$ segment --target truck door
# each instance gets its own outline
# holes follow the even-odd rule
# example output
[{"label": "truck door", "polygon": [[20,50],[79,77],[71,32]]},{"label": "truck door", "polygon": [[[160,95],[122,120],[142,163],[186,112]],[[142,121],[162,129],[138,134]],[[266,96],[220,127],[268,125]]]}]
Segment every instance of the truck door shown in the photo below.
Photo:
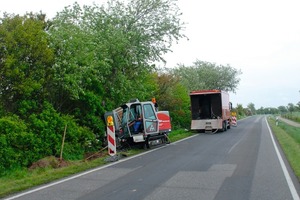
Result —
[{"label": "truck door", "polygon": [[132,134],[136,134],[140,131],[138,130],[135,131],[135,126],[137,119],[141,112],[141,105],[139,104],[126,104],[122,106],[123,110],[122,117],[122,127],[124,135],[128,135],[132,136]]},{"label": "truck door", "polygon": [[145,134],[154,134],[159,132],[158,125],[158,119],[156,114],[154,108],[153,104],[149,102],[150,103],[147,103],[143,104],[143,122]]}]

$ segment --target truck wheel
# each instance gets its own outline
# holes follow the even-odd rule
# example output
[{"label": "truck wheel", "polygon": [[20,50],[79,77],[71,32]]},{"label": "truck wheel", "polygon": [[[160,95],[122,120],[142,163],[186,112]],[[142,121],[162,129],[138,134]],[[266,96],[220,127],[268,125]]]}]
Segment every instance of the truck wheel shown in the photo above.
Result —
[{"label": "truck wheel", "polygon": [[227,127],[227,129],[230,129],[231,128],[231,124],[229,123]]},{"label": "truck wheel", "polygon": [[149,146],[148,142],[144,141],[146,142],[143,142],[141,146],[142,146],[142,149],[146,150],[150,147]]},{"label": "truck wheel", "polygon": [[145,142],[145,145],[146,149],[150,149],[151,147],[149,140],[149,138],[147,138]]},{"label": "truck wheel", "polygon": [[220,131],[224,132],[227,131],[227,125],[226,121],[223,121],[222,126],[222,130]]}]

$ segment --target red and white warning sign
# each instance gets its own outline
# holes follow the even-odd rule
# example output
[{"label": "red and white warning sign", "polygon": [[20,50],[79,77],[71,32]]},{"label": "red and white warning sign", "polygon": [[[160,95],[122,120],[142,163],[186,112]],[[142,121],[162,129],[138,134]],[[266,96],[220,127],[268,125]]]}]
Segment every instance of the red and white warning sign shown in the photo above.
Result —
[{"label": "red and white warning sign", "polygon": [[108,149],[108,153],[111,157],[112,156],[116,155],[116,149],[115,132],[115,128],[113,122],[113,118],[112,116],[108,116],[107,119],[107,133]]},{"label": "red and white warning sign", "polygon": [[232,116],[231,121],[233,126],[237,126],[237,121],[235,116]]}]

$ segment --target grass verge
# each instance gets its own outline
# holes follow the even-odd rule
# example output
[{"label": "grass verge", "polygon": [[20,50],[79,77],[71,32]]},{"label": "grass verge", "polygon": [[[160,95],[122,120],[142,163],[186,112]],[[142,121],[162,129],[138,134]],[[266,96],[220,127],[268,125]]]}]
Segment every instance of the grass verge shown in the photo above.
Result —
[{"label": "grass verge", "polygon": [[276,127],[275,120],[272,116],[271,118],[268,118],[268,120],[269,124],[279,143],[285,155],[293,170],[299,181],[300,181],[300,128],[298,128],[288,125],[283,122],[280,122]]},{"label": "grass verge", "polygon": [[[105,156],[91,161],[74,161],[70,162],[68,166],[66,167],[54,169],[52,168],[40,168],[35,170],[21,169],[13,171],[9,173],[5,176],[0,178],[0,198],[4,197],[11,194],[18,192],[47,183],[76,174],[77,173],[105,165],[108,163],[104,160],[109,156]],[[173,142],[177,141],[190,136],[194,134],[194,133],[184,130],[175,130],[170,133],[169,136],[170,141]],[[136,149],[131,149],[123,153],[127,156],[132,156],[148,150]]]},{"label": "grass verge", "polygon": [[283,117],[296,122],[300,123],[300,112],[293,112],[291,113],[287,113],[282,115]]}]

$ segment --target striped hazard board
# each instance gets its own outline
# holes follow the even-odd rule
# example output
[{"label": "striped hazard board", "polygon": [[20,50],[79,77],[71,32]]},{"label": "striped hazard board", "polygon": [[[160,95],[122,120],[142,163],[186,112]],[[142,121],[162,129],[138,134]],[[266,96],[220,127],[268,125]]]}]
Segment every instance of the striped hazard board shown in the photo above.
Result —
[{"label": "striped hazard board", "polygon": [[231,120],[233,126],[237,126],[237,120],[235,116],[233,116]]},{"label": "striped hazard board", "polygon": [[107,126],[107,133],[108,149],[108,153],[111,157],[112,156],[116,155],[116,147],[115,134],[115,130],[114,126]]}]

